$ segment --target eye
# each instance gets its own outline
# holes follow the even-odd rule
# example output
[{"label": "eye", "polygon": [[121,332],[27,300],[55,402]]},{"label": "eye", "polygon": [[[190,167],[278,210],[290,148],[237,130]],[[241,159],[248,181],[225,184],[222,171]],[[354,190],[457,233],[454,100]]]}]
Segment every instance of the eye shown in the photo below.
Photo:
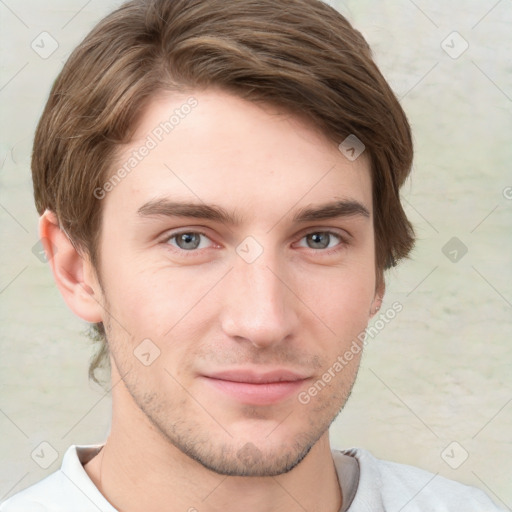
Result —
[{"label": "eye", "polygon": [[179,249],[187,251],[192,251],[198,249],[202,249],[211,246],[211,242],[207,236],[202,233],[196,232],[183,232],[172,235],[165,241],[169,244],[179,248]]},{"label": "eye", "polygon": [[[310,233],[303,237],[299,243],[299,246],[306,247],[313,249],[329,249],[336,246],[340,244],[344,241],[341,236],[335,233],[327,231],[319,231]],[[301,242],[304,240],[306,245]]]}]

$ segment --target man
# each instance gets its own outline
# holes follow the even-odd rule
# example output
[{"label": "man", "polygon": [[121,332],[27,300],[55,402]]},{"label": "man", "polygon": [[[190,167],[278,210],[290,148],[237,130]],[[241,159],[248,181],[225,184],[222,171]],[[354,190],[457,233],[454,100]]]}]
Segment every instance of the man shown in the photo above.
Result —
[{"label": "man", "polygon": [[104,445],[68,448],[61,470],[7,501],[0,510],[89,511],[231,510],[260,511],[498,510],[483,492],[408,466],[378,460],[364,450],[332,451],[327,429],[348,399],[359,366],[367,322],[379,310],[385,290],[383,271],[407,255],[413,244],[413,232],[400,203],[399,190],[411,170],[412,146],[409,125],[401,107],[372,60],[367,43],[338,12],[317,0],[134,0],[105,18],[73,53],[55,83],[35,136],[32,170],[41,231],[57,286],[72,311],[95,326],[104,343],[90,374],[108,353],[111,364],[113,409],[111,433]]}]

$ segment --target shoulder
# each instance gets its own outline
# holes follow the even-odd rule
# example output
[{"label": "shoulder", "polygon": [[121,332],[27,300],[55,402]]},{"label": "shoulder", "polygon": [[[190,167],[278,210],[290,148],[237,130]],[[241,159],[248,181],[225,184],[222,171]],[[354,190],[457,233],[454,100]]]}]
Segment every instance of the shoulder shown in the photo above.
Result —
[{"label": "shoulder", "polygon": [[107,502],[89,478],[83,467],[84,461],[90,458],[100,450],[100,445],[88,446],[77,446],[71,445],[64,455],[61,468],[37,483],[13,496],[0,505],[0,512],[68,512],[72,510],[76,512],[115,512],[114,508]]},{"label": "shoulder", "polygon": [[73,490],[68,488],[70,483],[65,477],[60,469],[39,482],[15,495],[0,505],[0,512],[64,512],[71,503],[69,500],[73,495]]},{"label": "shoulder", "polygon": [[376,507],[381,506],[382,510],[395,509],[409,512],[433,510],[476,512],[499,512],[503,510],[496,506],[484,492],[474,487],[468,486],[416,467],[378,459],[369,452],[360,448],[354,448],[340,452],[355,458],[359,465],[360,471],[358,488],[352,504],[357,511],[358,500],[361,504],[374,503]]}]

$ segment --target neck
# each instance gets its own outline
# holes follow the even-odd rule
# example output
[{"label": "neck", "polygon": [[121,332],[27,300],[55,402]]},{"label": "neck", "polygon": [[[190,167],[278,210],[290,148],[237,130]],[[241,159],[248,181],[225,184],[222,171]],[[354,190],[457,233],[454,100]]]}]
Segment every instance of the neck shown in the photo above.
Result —
[{"label": "neck", "polygon": [[321,437],[300,464],[287,473],[274,477],[236,477],[217,474],[193,460],[174,446],[157,430],[140,410],[138,415],[126,414],[127,407],[120,407],[119,403],[129,399],[127,390],[120,389],[122,382],[116,389],[116,395],[125,393],[126,397],[114,396],[113,416],[111,432],[101,452],[85,466],[86,472],[107,500],[120,512],[175,510],[209,512],[220,510],[243,510],[247,512],[302,512],[306,510],[340,511],[342,500],[341,491],[330,449],[328,431]]}]

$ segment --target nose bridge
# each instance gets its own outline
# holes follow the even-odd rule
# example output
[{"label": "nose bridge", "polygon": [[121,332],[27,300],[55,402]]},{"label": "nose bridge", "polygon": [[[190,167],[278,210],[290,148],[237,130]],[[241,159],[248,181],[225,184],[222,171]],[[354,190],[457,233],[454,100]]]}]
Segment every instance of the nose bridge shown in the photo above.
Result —
[{"label": "nose bridge", "polygon": [[223,329],[229,336],[247,339],[257,346],[262,347],[281,341],[294,331],[296,316],[292,295],[279,276],[280,265],[277,256],[269,251],[264,251],[255,261],[248,262],[238,255],[235,259],[233,270],[229,274],[230,284],[224,310]]}]

